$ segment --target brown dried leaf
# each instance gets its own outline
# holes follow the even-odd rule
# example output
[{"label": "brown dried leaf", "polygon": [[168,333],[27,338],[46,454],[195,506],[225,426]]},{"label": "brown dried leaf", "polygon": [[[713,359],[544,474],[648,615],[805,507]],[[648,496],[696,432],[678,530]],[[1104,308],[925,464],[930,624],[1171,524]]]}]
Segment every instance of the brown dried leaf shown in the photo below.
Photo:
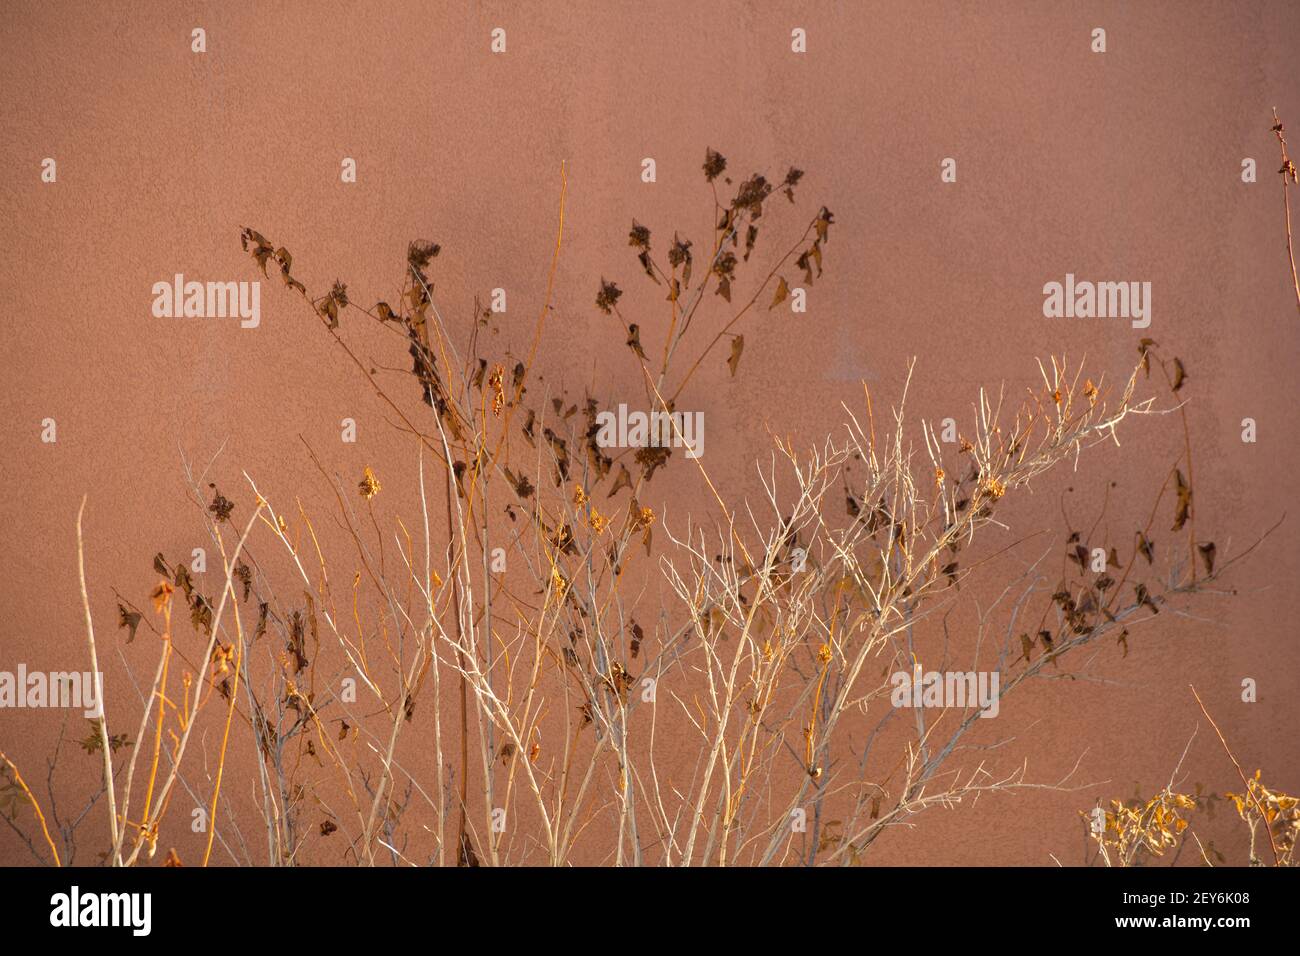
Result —
[{"label": "brown dried leaf", "polygon": [[768,310],[774,308],[788,297],[789,291],[788,283],[784,277],[780,277],[776,288],[774,297]]},{"label": "brown dried leaf", "polygon": [[727,361],[732,376],[734,379],[744,348],[744,335],[737,335],[733,340],[730,355]]},{"label": "brown dried leaf", "polygon": [[125,643],[130,644],[136,638],[136,631],[142,617],[139,612],[129,611],[120,601],[118,604],[119,618],[119,628],[129,628],[129,633]]},{"label": "brown dried leaf", "polygon": [[1206,567],[1207,574],[1213,574],[1215,560],[1217,550],[1214,542],[1207,542],[1197,546]]}]

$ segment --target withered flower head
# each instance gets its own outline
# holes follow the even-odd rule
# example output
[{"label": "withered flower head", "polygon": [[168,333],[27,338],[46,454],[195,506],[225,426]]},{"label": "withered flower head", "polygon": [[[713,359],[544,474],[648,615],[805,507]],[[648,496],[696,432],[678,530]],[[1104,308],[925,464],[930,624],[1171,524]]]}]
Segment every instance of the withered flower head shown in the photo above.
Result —
[{"label": "withered flower head", "polygon": [[557,606],[562,604],[568,590],[569,582],[556,566],[552,565],[551,572],[551,583],[553,590],[553,596]]},{"label": "withered flower head", "polygon": [[629,235],[629,245],[648,251],[650,247],[650,230],[634,220]]},{"label": "withered flower head", "polygon": [[615,283],[605,281],[602,276],[600,284],[600,291],[596,300],[597,306],[606,314],[611,314],[622,292]]},{"label": "withered flower head", "polygon": [[215,516],[218,521],[224,521],[228,520],[234,508],[234,503],[225,497],[216,489],[215,485],[211,485],[214,491],[214,500],[209,506],[208,510]]},{"label": "withered flower head", "polygon": [[752,177],[741,184],[733,204],[736,209],[747,209],[755,219],[761,216],[763,202],[770,194],[773,188],[763,175],[755,173]]},{"label": "withered flower head", "polygon": [[983,487],[985,492],[995,499],[999,499],[1006,493],[1006,487],[1004,483],[995,477],[991,477],[986,480]]},{"label": "withered flower head", "polygon": [[727,162],[724,156],[711,148],[707,148],[706,153],[706,159],[703,165],[703,169],[706,176],[707,181],[712,182],[725,171]]},{"label": "withered flower head", "polygon": [[737,264],[737,258],[732,252],[727,252],[718,257],[713,267],[713,271],[719,276],[725,278],[734,278],[734,274]]},{"label": "withered flower head", "polygon": [[493,369],[488,383],[493,393],[492,410],[494,415],[499,417],[505,402],[505,398],[503,381],[504,375],[504,367],[500,364],[496,364]]},{"label": "withered flower head", "polygon": [[640,447],[634,455],[634,459],[643,469],[644,478],[648,481],[652,478],[655,471],[666,463],[672,452],[670,448],[661,446]]},{"label": "withered flower head", "polygon": [[408,264],[422,275],[424,270],[433,258],[439,254],[441,248],[437,243],[420,240],[414,240],[408,246]]},{"label": "withered flower head", "polygon": [[364,470],[363,477],[359,484],[359,489],[360,493],[365,499],[370,500],[381,490],[381,486],[375,474],[368,465]]}]

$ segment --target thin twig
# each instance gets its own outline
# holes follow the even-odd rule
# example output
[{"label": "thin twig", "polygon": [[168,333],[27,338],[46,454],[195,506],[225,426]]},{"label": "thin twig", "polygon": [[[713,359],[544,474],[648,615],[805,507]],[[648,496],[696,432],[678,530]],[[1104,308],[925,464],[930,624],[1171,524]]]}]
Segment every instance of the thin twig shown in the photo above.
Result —
[{"label": "thin twig", "polygon": [[1248,798],[1253,797],[1257,809],[1261,814],[1274,858],[1275,865],[1280,865],[1279,855],[1268,820],[1258,799],[1254,794],[1241,767],[1218,726],[1200,698],[1193,685],[1189,685],[1198,704],[1218,736],[1226,752],[1238,773]]},{"label": "thin twig", "polygon": [[102,742],[104,782],[110,819],[110,836],[114,848],[113,865],[121,865],[120,851],[118,839],[119,823],[117,816],[110,740],[107,727],[105,702],[103,698],[102,682],[98,665],[92,618],[86,582],[84,559],[84,546],[82,530],[82,517],[88,496],[83,495],[77,518],[78,569],[92,673],[96,686],[96,700],[98,704],[98,728]]},{"label": "thin twig", "polygon": [[1280,145],[1282,162],[1279,172],[1282,178],[1287,246],[1288,255],[1297,302],[1297,309],[1300,310],[1300,280],[1297,276],[1297,271],[1293,249],[1293,245],[1288,181],[1297,182],[1297,169],[1289,157],[1283,126],[1274,107],[1273,114],[1275,122],[1272,128]]}]

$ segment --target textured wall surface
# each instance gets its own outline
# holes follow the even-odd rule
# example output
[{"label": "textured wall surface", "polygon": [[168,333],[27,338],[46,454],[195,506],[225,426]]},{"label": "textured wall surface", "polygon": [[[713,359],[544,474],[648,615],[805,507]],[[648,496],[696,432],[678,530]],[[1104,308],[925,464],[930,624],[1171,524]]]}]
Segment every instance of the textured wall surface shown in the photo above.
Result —
[{"label": "textured wall surface", "polygon": [[[396,294],[409,239],[438,240],[438,300],[448,321],[467,330],[473,296],[509,290],[502,341],[524,350],[545,296],[563,162],[568,185],[564,243],[538,369],[559,386],[635,395],[636,372],[618,329],[592,303],[601,276],[620,281],[624,311],[662,342],[662,290],[640,276],[626,234],[633,217],[651,228],[662,249],[675,229],[702,242],[711,230],[712,196],[700,170],[707,146],[726,154],[736,175],[806,170],[795,208],[776,196],[761,263],[794,238],[822,203],[836,220],[806,314],[759,310],[736,378],[715,353],[682,399],[707,417],[709,475],[738,501],[761,491],[752,462],[766,458],[773,434],[817,442],[862,406],[862,380],[883,406],[898,398],[914,356],[911,402],[917,415],[968,419],[980,385],[1019,394],[1038,377],[1035,360],[1063,354],[1112,380],[1131,371],[1144,334],[1187,366],[1187,425],[1195,459],[1197,533],[1226,552],[1246,547],[1294,507],[1299,326],[1287,257],[1272,108],[1300,132],[1300,8],[1293,4],[455,3],[6,4],[0,12],[0,217],[5,227],[1,527],[0,670],[86,667],[76,560],[75,513],[86,494],[86,571],[106,682],[134,732],[140,702],[127,669],[146,684],[157,656],[145,632],[129,647],[116,627],[117,591],[144,606],[156,551],[183,556],[203,538],[202,515],[187,498],[183,456],[201,468],[220,450],[211,477],[247,509],[246,471],[270,497],[329,495],[303,441],[349,480],[374,465],[390,493],[410,486],[414,453],[390,414],[277,278],[262,283],[259,327],[227,319],[155,318],[151,286],[175,276],[236,282],[261,278],[237,241],[246,225],[293,250],[296,275],[320,291],[340,277],[365,304]],[[1081,863],[1086,845],[1077,813],[1099,800],[1152,793],[1165,783],[1199,724],[1180,774],[1186,789],[1233,790],[1239,781],[1187,689],[1193,683],[1247,767],[1291,793],[1300,789],[1296,553],[1293,515],[1230,574],[1224,593],[1136,626],[1128,649],[1100,646],[1085,678],[1042,680],[1006,704],[985,742],[1014,737],[1004,768],[1027,758],[1033,779],[1080,788],[1002,795],[931,814],[880,842],[879,863]],[[1005,543],[1045,530],[1033,556],[1064,541],[1065,513],[1086,524],[1110,482],[1115,538],[1142,523],[1185,442],[1179,416],[1137,419],[1121,439],[1035,489],[1009,516]],[[1152,323],[1043,317],[1043,284],[1066,277],[1151,282]],[[0,710],[0,745],[45,800],[45,762],[61,732],[85,737],[85,721],[58,710]],[[679,462],[646,499],[670,520],[711,502],[700,477]],[[68,742],[54,785],[65,817],[85,802],[99,765]],[[403,365],[404,351],[371,332],[356,332],[357,351],[372,365]],[[246,745],[232,754],[235,799],[247,800],[257,758]],[[21,839],[2,828],[0,863],[34,863]],[[77,860],[91,864],[104,842],[102,821]],[[357,419],[358,443],[339,443],[338,421]],[[165,843],[194,854],[181,822]],[[489,32],[506,28],[507,53],[491,53]],[[1258,703],[1241,702],[1241,681],[1258,680]],[[807,53],[791,52],[792,28],[807,30]],[[356,159],[357,182],[340,181],[342,158]],[[1242,182],[1242,159],[1256,159],[1259,182]],[[1242,419],[1257,421],[1258,443],[1242,443]],[[191,52],[192,28],[206,29],[206,53]],[[642,158],[656,159],[656,182],[641,182]],[[957,160],[957,182],[941,182],[943,159]],[[44,158],[57,160],[57,182],[41,182]],[[1106,52],[1089,49],[1094,27],[1106,29]],[[43,419],[57,421],[57,443],[41,441]],[[308,859],[339,862],[329,843]],[[411,768],[430,772],[416,747]]]}]

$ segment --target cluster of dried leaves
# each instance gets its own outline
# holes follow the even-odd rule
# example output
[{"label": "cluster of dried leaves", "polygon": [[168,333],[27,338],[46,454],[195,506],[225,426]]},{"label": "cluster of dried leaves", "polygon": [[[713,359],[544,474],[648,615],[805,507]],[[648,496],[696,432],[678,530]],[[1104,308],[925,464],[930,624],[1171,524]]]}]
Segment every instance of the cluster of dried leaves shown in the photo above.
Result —
[{"label": "cluster of dried leaves", "polygon": [[[1106,866],[1130,867],[1140,865],[1182,845],[1192,823],[1188,813],[1210,803],[1211,797],[1178,793],[1167,786],[1148,800],[1111,801],[1109,809],[1080,814],[1088,823],[1091,837],[1098,847],[1098,855]],[[1300,799],[1265,787],[1261,781],[1261,770],[1247,780],[1245,793],[1224,793],[1249,831],[1248,862],[1253,866],[1265,864],[1259,852],[1260,834],[1264,834],[1275,854],[1270,861],[1277,866],[1293,866],[1297,838],[1300,834]],[[1227,862],[1222,853],[1197,839],[1198,852],[1204,865],[1212,866],[1211,853],[1222,863]]]},{"label": "cluster of dried leaves", "polygon": [[1092,832],[1107,865],[1132,866],[1142,850],[1156,857],[1178,845],[1180,836],[1190,823],[1182,813],[1196,806],[1195,798],[1165,788],[1147,801],[1135,800],[1125,803],[1113,799],[1110,809],[1104,811],[1104,826],[1094,826]]}]

